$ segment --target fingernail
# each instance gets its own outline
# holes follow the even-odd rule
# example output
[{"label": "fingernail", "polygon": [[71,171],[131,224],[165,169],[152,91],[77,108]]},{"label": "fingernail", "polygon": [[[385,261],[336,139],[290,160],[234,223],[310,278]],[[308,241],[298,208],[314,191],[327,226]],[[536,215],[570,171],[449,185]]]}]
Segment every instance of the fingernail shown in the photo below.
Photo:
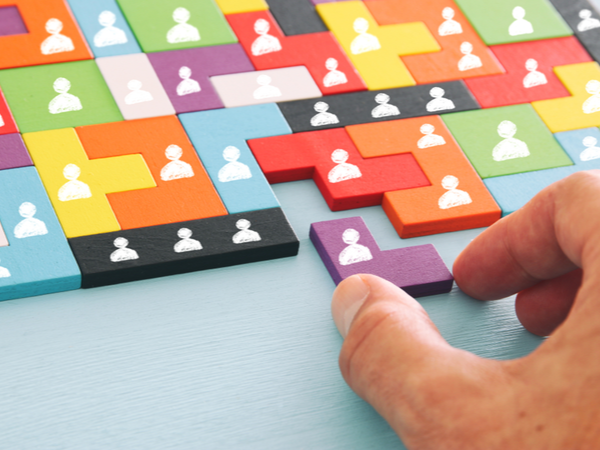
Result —
[{"label": "fingernail", "polygon": [[347,335],[351,325],[357,313],[368,297],[370,292],[369,286],[364,282],[360,276],[356,275],[343,281],[334,292],[332,302],[332,316],[338,330],[344,339]]}]

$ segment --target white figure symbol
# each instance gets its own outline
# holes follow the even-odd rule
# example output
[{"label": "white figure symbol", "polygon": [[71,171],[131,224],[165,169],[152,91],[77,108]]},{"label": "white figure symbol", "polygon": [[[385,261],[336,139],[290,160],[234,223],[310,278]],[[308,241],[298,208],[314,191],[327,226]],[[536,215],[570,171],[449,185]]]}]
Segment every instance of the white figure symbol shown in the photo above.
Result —
[{"label": "white figure symbol", "polygon": [[129,241],[125,238],[119,237],[114,240],[114,246],[118,249],[111,253],[110,258],[111,262],[119,262],[131,260],[135,260],[139,259],[139,255],[135,250],[127,248]]},{"label": "white figure symbol", "polygon": [[254,23],[254,31],[259,35],[252,44],[251,49],[252,54],[255,56],[281,51],[282,47],[279,39],[274,36],[268,34],[271,26],[267,20],[260,18]]},{"label": "white figure symbol", "polygon": [[183,96],[195,93],[202,91],[201,90],[200,84],[196,81],[190,78],[192,74],[192,72],[190,68],[186,66],[182,66],[179,71],[179,76],[182,80],[177,87],[177,96]]},{"label": "white figure symbol", "polygon": [[241,244],[245,243],[261,241],[260,234],[250,229],[251,223],[245,219],[241,219],[236,222],[236,226],[240,231],[235,234],[232,239],[234,244]]},{"label": "white figure symbol", "polygon": [[444,98],[445,93],[444,89],[439,87],[435,87],[430,90],[430,96],[433,97],[433,100],[429,101],[426,106],[427,112],[433,112],[445,110],[450,110],[455,109],[455,105],[453,101],[449,99]]},{"label": "white figure symbol", "polygon": [[178,237],[183,240],[177,242],[174,246],[174,251],[177,253],[181,253],[193,251],[198,251],[203,249],[201,243],[197,240],[191,238],[192,234],[193,234],[191,230],[187,228],[182,228],[177,232]]},{"label": "white figure symbol", "polygon": [[15,226],[14,233],[15,237],[20,239],[25,238],[49,234],[47,228],[44,222],[33,217],[36,214],[37,210],[35,205],[29,202],[23,202],[19,208],[19,213],[24,219]]},{"label": "white figure symbol", "polygon": [[102,11],[99,16],[99,22],[104,28],[97,32],[94,38],[94,45],[97,47],[103,47],[115,45],[124,44],[128,42],[127,36],[123,30],[113,26],[116,21],[116,15],[110,11]]},{"label": "white figure symbol", "polygon": [[5,125],[5,123],[1,115],[0,116],[0,127],[6,126]]},{"label": "white figure symbol", "polygon": [[588,136],[583,139],[583,145],[587,148],[580,155],[580,161],[589,161],[594,160],[600,158],[600,148],[596,146],[598,142],[597,138],[592,136]]},{"label": "white figure symbol", "polygon": [[587,9],[580,10],[579,17],[583,20],[577,25],[578,31],[582,32],[597,28],[600,28],[600,20],[592,17],[592,12]]},{"label": "white figure symbol", "polygon": [[526,69],[530,72],[524,77],[523,84],[525,88],[530,88],[538,86],[547,84],[548,82],[547,78],[544,73],[537,71],[538,67],[538,62],[534,59],[528,59],[525,65]]},{"label": "white figure symbol", "polygon": [[340,265],[344,266],[372,260],[373,258],[372,254],[368,247],[358,244],[360,237],[359,231],[349,228],[351,229],[346,229],[342,235],[342,240],[349,246],[342,250],[338,258]]},{"label": "white figure symbol", "polygon": [[11,277],[11,275],[10,271],[6,268],[4,267],[0,267],[0,278],[6,278]]},{"label": "white figure symbol", "polygon": [[586,114],[590,114],[595,113],[600,111],[600,81],[596,80],[590,80],[586,86],[586,90],[591,96],[584,102],[583,107],[583,112]]},{"label": "white figure symbol", "polygon": [[172,17],[177,24],[168,31],[167,38],[168,43],[174,44],[178,43],[199,41],[201,38],[197,28],[187,23],[190,20],[191,14],[186,8],[180,7],[174,10]]},{"label": "white figure symbol", "polygon": [[152,101],[154,100],[152,95],[150,92],[142,90],[142,82],[134,79],[128,82],[127,86],[131,91],[125,98],[125,103],[128,105],[132,105]]},{"label": "white figure symbol", "polygon": [[467,192],[457,189],[459,182],[459,178],[448,174],[442,181],[442,187],[448,191],[440,197],[438,204],[439,208],[443,210],[452,208],[464,205],[471,204],[472,200],[470,196]]},{"label": "white figure symbol", "polygon": [[346,162],[350,155],[344,150],[338,149],[332,153],[331,158],[333,162],[337,164],[334,168],[332,168],[328,175],[328,179],[330,183],[336,183],[362,177],[362,174],[358,166]]},{"label": "white figure symbol", "polygon": [[518,6],[513,9],[512,15],[515,20],[510,26],[509,29],[509,36],[516,36],[533,33],[534,31],[532,24],[528,20],[524,19],[526,12],[524,8]]},{"label": "white figure symbol", "polygon": [[257,79],[257,83],[261,86],[254,91],[253,96],[257,100],[281,96],[282,94],[279,88],[270,85],[272,80],[270,76],[262,74]]},{"label": "white figure symbol", "polygon": [[375,102],[379,104],[372,110],[371,114],[373,118],[380,118],[384,117],[400,115],[400,110],[396,106],[388,104],[390,100],[390,96],[384,93],[380,93],[375,96]]},{"label": "white figure symbol", "polygon": [[500,137],[505,139],[495,146],[492,154],[494,161],[503,161],[512,159],[528,157],[530,154],[528,147],[526,143],[514,137],[517,132],[517,127],[512,121],[504,121],[499,124],[497,131]]},{"label": "white figure symbol", "polygon": [[64,202],[69,201],[93,197],[91,191],[88,185],[78,180],[81,173],[80,168],[74,164],[68,164],[63,171],[63,176],[69,181],[62,186],[59,190],[58,195],[59,200]]},{"label": "white figure symbol", "polygon": [[348,81],[346,76],[342,71],[337,70],[338,66],[338,61],[334,58],[327,58],[325,65],[329,71],[323,79],[323,83],[325,87],[331,87],[337,85],[346,84]]},{"label": "white figure symbol", "polygon": [[57,114],[74,111],[82,110],[82,105],[80,99],[73,95],[68,93],[71,87],[70,81],[61,77],[56,79],[53,85],[54,90],[59,94],[51,100],[48,107],[51,114]]},{"label": "white figure symbol", "polygon": [[462,34],[463,30],[461,24],[454,20],[455,12],[451,7],[445,7],[442,12],[442,16],[445,20],[439,27],[438,32],[440,36],[447,36],[451,35]]},{"label": "white figure symbol", "polygon": [[165,151],[165,157],[171,161],[162,168],[160,176],[163,181],[169,181],[179,179],[194,177],[194,172],[191,165],[185,162],[178,160],[182,157],[183,151],[178,145],[169,145]]},{"label": "white figure symbol", "polygon": [[41,53],[45,55],[73,51],[75,48],[71,39],[64,35],[60,34],[63,28],[63,23],[59,20],[55,18],[51,18],[47,22],[45,27],[47,32],[51,35],[42,42],[41,47]]},{"label": "white figure symbol", "polygon": [[472,70],[473,69],[482,67],[482,63],[481,59],[477,56],[472,54],[473,49],[473,45],[469,42],[462,42],[460,49],[464,56],[459,60],[458,65],[459,70],[462,71]]},{"label": "white figure symbol", "polygon": [[377,37],[367,32],[369,28],[369,23],[366,19],[359,17],[354,22],[353,27],[358,36],[354,38],[351,44],[351,53],[356,55],[359,54],[379,50],[381,47],[380,43]]},{"label": "white figure symbol", "polygon": [[241,155],[240,151],[237,147],[229,146],[223,150],[223,158],[229,162],[218,171],[218,180],[221,182],[228,182],[253,178],[252,174],[248,166],[238,161]]},{"label": "white figure symbol", "polygon": [[445,145],[446,143],[445,139],[441,136],[433,134],[435,130],[434,126],[430,124],[423,124],[420,129],[421,133],[425,135],[419,139],[418,144],[418,148],[422,149],[427,148],[438,146]]},{"label": "white figure symbol", "polygon": [[339,123],[339,119],[335,114],[327,112],[329,108],[328,104],[324,102],[317,102],[314,106],[315,111],[319,114],[317,114],[311,118],[310,122],[313,127],[335,124]]}]

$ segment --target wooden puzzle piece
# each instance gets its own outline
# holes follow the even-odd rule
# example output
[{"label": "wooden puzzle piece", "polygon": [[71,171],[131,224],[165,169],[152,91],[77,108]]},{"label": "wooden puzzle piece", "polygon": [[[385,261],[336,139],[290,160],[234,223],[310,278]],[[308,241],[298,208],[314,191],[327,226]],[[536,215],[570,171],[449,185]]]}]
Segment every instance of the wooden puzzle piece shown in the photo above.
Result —
[{"label": "wooden puzzle piece", "polygon": [[269,7],[265,1],[266,0],[215,0],[217,4],[223,13],[224,14],[231,14],[244,13],[256,11],[267,10]]},{"label": "wooden puzzle piece", "polygon": [[95,62],[90,60],[66,63],[13,69],[0,71],[0,83],[18,125],[22,133],[110,122],[124,120]]},{"label": "wooden puzzle piece", "polygon": [[9,108],[5,98],[1,90],[0,91],[0,136],[6,134],[18,133],[19,131],[13,116]]},{"label": "wooden puzzle piece", "polygon": [[34,165],[20,134],[16,133],[14,134],[0,135],[0,170],[10,169]]},{"label": "wooden puzzle piece", "polygon": [[577,37],[595,60],[600,60],[600,14],[588,0],[549,0],[559,12],[572,29]]},{"label": "wooden puzzle piece", "polygon": [[290,36],[324,32],[329,31],[315,9],[314,5],[311,4],[310,0],[266,0],[272,13],[285,35]]},{"label": "wooden puzzle piece", "polygon": [[398,56],[403,56],[440,51],[440,46],[425,25],[421,22],[396,25],[379,26],[363,2],[357,1],[320,4],[316,7],[323,20],[338,40],[370,90],[379,90],[416,85],[415,81],[402,61]]},{"label": "wooden puzzle piece", "polygon": [[[23,138],[47,191],[65,233],[68,238],[120,230],[119,224],[106,197],[109,193],[157,187],[142,156],[138,154],[93,160],[89,160],[74,129],[56,130],[24,134]],[[140,150],[133,148],[132,153]]]},{"label": "wooden puzzle piece", "polygon": [[396,155],[382,158],[363,159],[344,129],[333,129],[251,140],[248,144],[270,183],[294,181],[313,178],[330,209],[336,211],[380,205],[385,192],[420,187],[429,185],[429,181],[411,154]]},{"label": "wooden puzzle piece", "polygon": [[453,285],[453,277],[435,248],[432,244],[381,251],[361,216],[311,224],[310,238],[333,280],[336,285],[348,277],[358,274],[370,274],[379,276],[393,283],[414,297],[420,297],[450,292]]},{"label": "wooden puzzle piece", "polygon": [[275,208],[180,223],[70,239],[69,243],[82,272],[82,287],[87,288],[222,267],[293,256],[298,255],[299,241],[281,209]]}]

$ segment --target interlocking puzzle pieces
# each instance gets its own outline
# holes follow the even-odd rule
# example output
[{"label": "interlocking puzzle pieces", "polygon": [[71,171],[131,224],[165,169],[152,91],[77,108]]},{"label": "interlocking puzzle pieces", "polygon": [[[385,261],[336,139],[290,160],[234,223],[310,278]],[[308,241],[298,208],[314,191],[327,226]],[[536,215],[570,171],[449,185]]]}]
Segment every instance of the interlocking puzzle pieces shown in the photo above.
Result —
[{"label": "interlocking puzzle pieces", "polygon": [[87,288],[202,270],[293,256],[298,254],[299,242],[281,208],[275,208],[180,223],[70,239],[69,243],[82,271],[82,287]]},{"label": "interlocking puzzle pieces", "polygon": [[370,90],[379,90],[416,85],[415,81],[402,61],[398,56],[402,56],[440,51],[441,48],[424,23],[420,22],[396,25],[379,26],[363,2],[357,1],[342,2],[319,4],[316,8],[326,24],[338,40]]},{"label": "interlocking puzzle pieces", "polygon": [[376,160],[385,156],[411,153],[430,182],[430,186],[389,192],[384,195],[383,208],[401,238],[407,238],[488,226],[498,220],[501,215],[500,209],[467,159],[439,116],[405,119],[382,123],[358,125],[347,127],[347,131],[363,157]]},{"label": "interlocking puzzle pieces", "polygon": [[311,224],[310,238],[327,269],[336,285],[348,277],[358,274],[370,274],[379,276],[393,283],[414,297],[420,297],[450,292],[453,285],[453,277],[433,245],[429,244],[385,251],[381,251],[361,216],[316,223]]},{"label": "interlocking puzzle pieces", "polygon": [[19,132],[17,125],[1,90],[0,91],[0,135],[15,133]]},{"label": "interlocking puzzle pieces", "polygon": [[264,0],[216,0],[217,4],[223,13],[224,14],[231,14],[251,12],[256,11],[267,10],[269,7]]},{"label": "interlocking puzzle pieces", "polygon": [[[227,19],[244,47],[256,69],[261,70],[304,65],[311,74],[323,94],[328,95],[363,90],[367,88],[342,49],[330,32],[316,33],[286,37],[280,29],[277,23],[268,11],[254,13],[230,15]],[[308,0],[300,0],[307,4],[314,11]]]},{"label": "interlocking puzzle pieces", "polygon": [[329,31],[319,16],[310,0],[266,0],[269,6],[271,12],[286,35],[289,36]]},{"label": "interlocking puzzle pieces", "polygon": [[0,135],[0,170],[24,167],[33,165],[32,161],[27,150],[20,134],[15,132],[14,134]]},{"label": "interlocking puzzle pieces", "polygon": [[598,61],[600,58],[600,15],[588,0],[549,0],[560,13],[590,54]]},{"label": "interlocking puzzle pieces", "polygon": [[313,178],[330,209],[336,211],[380,205],[385,192],[420,187],[429,185],[429,181],[411,154],[397,155],[379,158],[363,159],[344,129],[334,129],[252,140],[247,142],[270,183],[294,181]]}]

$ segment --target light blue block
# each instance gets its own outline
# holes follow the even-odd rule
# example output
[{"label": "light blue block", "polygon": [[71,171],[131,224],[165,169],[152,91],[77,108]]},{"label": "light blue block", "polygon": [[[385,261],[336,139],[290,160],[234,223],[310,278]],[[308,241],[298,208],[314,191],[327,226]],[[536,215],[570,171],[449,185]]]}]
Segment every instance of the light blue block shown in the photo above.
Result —
[{"label": "light blue block", "polygon": [[[9,247],[0,247],[0,300],[5,300],[77,289],[81,286],[81,275],[77,264],[37,172],[34,166],[0,171],[0,190],[2,197],[0,204],[0,221],[9,243]],[[28,203],[35,206],[35,214],[32,216],[33,209]]]},{"label": "light blue block", "polygon": [[[291,130],[276,104],[265,104],[252,106],[197,112],[179,115],[180,119],[228,211],[232,214],[270,208],[279,207],[279,203],[246,142],[250,139],[291,134]],[[234,163],[242,169],[237,173],[248,175],[248,168],[252,178],[244,178],[227,181],[220,180],[219,173],[227,174],[221,170],[230,163],[224,159],[224,151],[228,146],[233,146],[240,150],[240,157]],[[228,172],[232,175],[236,170]]]},{"label": "light blue block", "polygon": [[[600,158],[584,161],[582,157],[587,160],[586,155],[593,156],[600,156],[600,129],[594,127],[578,130],[556,133],[555,137],[567,153],[579,170],[586,170],[597,169],[600,163]],[[592,146],[596,148],[589,148],[586,144]]]},{"label": "light blue block", "polygon": [[[123,55],[136,53],[140,53],[141,51],[136,39],[115,0],[67,0],[96,58],[102,57]],[[99,23],[100,16],[104,11],[108,11],[114,14],[116,20],[111,28],[106,28]],[[124,32],[124,40],[123,35],[120,31]],[[125,42],[123,43],[113,43],[115,42]]]}]

